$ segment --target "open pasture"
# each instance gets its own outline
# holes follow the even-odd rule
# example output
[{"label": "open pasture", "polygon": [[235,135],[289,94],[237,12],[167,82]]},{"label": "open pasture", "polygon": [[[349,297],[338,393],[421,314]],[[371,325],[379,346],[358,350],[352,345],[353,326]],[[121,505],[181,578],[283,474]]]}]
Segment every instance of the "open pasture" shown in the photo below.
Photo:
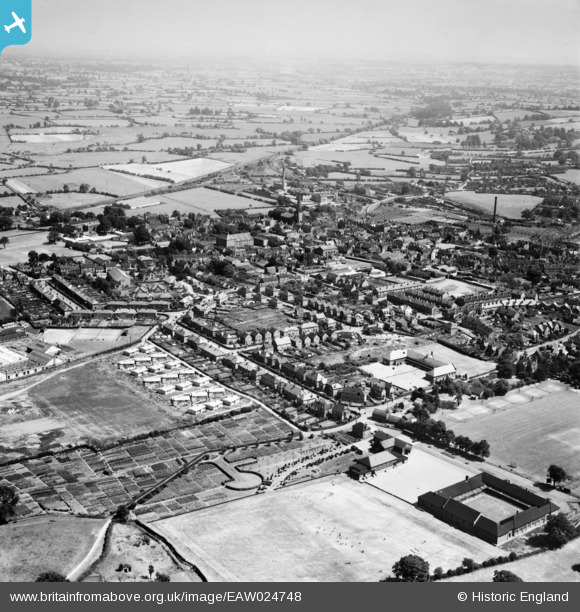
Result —
[{"label": "open pasture", "polygon": [[524,582],[539,583],[572,582],[579,582],[580,575],[571,568],[580,560],[580,538],[577,538],[558,550],[549,551],[518,560],[514,562],[490,568],[484,568],[476,571],[466,576],[459,576],[446,579],[445,582],[492,582],[494,571],[506,569],[521,577]]},{"label": "open pasture", "polygon": [[482,403],[464,399],[458,410],[444,413],[441,417],[456,434],[467,435],[473,439],[485,439],[491,444],[491,457],[505,464],[517,463],[518,468],[541,480],[545,479],[547,467],[553,463],[564,467],[577,481],[580,476],[580,394],[566,389],[564,385],[555,381],[546,382],[512,391],[502,398],[493,398]]},{"label": "open pasture", "polygon": [[99,532],[105,523],[105,519],[95,519],[71,517],[58,517],[54,516],[30,519],[0,526],[0,582],[33,582],[41,572],[53,570],[66,575],[80,563],[90,551]]},{"label": "open pasture", "polygon": [[83,193],[56,193],[38,198],[40,205],[53,208],[60,210],[78,210],[102,203],[108,197],[99,194]]},{"label": "open pasture", "polygon": [[216,211],[231,209],[241,210],[252,209],[264,209],[265,213],[270,207],[262,202],[206,188],[196,188],[188,190],[126,201],[132,208],[126,211],[127,216],[141,215],[146,213],[153,214],[164,214],[171,215],[173,211],[177,210],[183,214],[195,213],[215,216]]},{"label": "open pasture", "polygon": [[334,476],[262,495],[152,523],[151,527],[168,538],[181,554],[198,565],[211,581],[376,581],[388,575],[394,562],[404,555],[414,552],[426,559],[432,566],[455,567],[467,556],[480,561],[495,555],[496,549],[469,535],[461,532],[397,499],[365,484],[357,483],[344,476]]},{"label": "open pasture", "polygon": [[447,193],[446,198],[468,207],[482,210],[488,213],[493,213],[495,197],[499,198],[497,211],[499,215],[513,219],[519,219],[523,210],[532,208],[543,200],[541,197],[521,194],[505,194],[479,193],[472,191],[451,191]]},{"label": "open pasture", "polygon": [[78,190],[83,183],[88,184],[90,188],[95,188],[97,192],[111,194],[122,197],[140,193],[160,187],[167,186],[167,183],[141,177],[132,177],[113,172],[100,168],[85,168],[75,170],[62,174],[29,177],[23,180],[27,186],[37,192],[56,191],[63,190],[65,184],[69,186],[69,190]]}]

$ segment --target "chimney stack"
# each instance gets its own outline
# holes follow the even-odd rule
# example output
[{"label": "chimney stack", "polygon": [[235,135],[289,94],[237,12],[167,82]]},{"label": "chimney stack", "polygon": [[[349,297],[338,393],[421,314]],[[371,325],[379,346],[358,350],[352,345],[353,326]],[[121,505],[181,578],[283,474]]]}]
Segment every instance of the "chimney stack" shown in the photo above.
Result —
[{"label": "chimney stack", "polygon": [[496,195],[494,205],[493,219],[492,222],[494,225],[496,222],[497,206],[498,198]]}]

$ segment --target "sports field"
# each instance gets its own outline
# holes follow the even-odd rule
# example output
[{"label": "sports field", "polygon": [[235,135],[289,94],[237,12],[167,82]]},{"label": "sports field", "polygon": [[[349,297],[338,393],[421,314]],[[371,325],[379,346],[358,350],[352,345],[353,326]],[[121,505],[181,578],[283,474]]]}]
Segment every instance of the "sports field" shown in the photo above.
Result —
[{"label": "sports field", "polygon": [[580,478],[580,393],[569,390],[558,381],[547,381],[540,384],[526,387],[510,392],[506,396],[493,398],[484,402],[464,400],[458,410],[443,413],[442,418],[456,434],[466,435],[477,440],[484,438],[490,443],[492,457],[505,464],[516,463],[518,468],[541,480],[545,479],[547,467],[553,463],[562,466],[576,479]]},{"label": "sports field", "polygon": [[151,527],[165,536],[190,561],[196,563],[211,581],[333,581],[376,581],[390,574],[392,565],[403,555],[414,553],[426,559],[433,567],[457,567],[465,556],[481,561],[497,554],[496,548],[453,528],[404,502],[365,484],[355,482],[342,475],[294,486],[287,489],[249,497],[239,501],[151,523]]},{"label": "sports field", "polygon": [[88,554],[99,531],[105,523],[105,519],[88,519],[72,517],[44,517],[24,520],[6,525],[0,527],[0,582],[23,582],[34,581],[41,572],[53,570],[66,575]]},{"label": "sports field", "polygon": [[100,440],[111,440],[169,426],[173,421],[165,415],[156,404],[145,400],[143,393],[139,393],[140,389],[121,382],[125,379],[115,379],[116,371],[105,359],[64,371],[36,386],[30,392],[30,397],[34,402],[42,407],[43,411],[57,419],[71,429],[80,438],[93,437]]}]

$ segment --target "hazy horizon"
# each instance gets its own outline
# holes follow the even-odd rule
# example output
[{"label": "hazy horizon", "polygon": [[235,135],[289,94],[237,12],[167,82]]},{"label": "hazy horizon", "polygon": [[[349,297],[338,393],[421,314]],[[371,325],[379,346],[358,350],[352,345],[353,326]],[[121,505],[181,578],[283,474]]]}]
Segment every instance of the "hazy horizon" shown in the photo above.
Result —
[{"label": "hazy horizon", "polygon": [[177,59],[250,57],[263,59],[368,60],[414,63],[543,65],[579,66],[580,62],[580,0],[405,0],[363,0],[356,3],[343,0],[294,0],[288,3],[277,0],[167,0],[162,4],[151,0],[101,0],[97,3],[86,0],[33,0],[32,42],[24,47],[14,47],[7,50],[11,57],[68,55],[73,57],[113,60]]}]

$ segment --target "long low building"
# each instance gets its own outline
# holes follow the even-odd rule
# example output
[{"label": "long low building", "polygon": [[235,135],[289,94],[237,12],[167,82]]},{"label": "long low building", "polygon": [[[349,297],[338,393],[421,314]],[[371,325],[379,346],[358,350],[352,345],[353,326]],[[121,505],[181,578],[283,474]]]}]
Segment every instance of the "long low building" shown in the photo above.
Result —
[{"label": "long low building", "polygon": [[418,505],[438,518],[451,525],[476,536],[494,545],[501,544],[523,534],[544,524],[550,515],[559,511],[559,507],[549,500],[510,482],[494,476],[485,471],[475,476],[440,490],[426,493],[418,497]]}]

